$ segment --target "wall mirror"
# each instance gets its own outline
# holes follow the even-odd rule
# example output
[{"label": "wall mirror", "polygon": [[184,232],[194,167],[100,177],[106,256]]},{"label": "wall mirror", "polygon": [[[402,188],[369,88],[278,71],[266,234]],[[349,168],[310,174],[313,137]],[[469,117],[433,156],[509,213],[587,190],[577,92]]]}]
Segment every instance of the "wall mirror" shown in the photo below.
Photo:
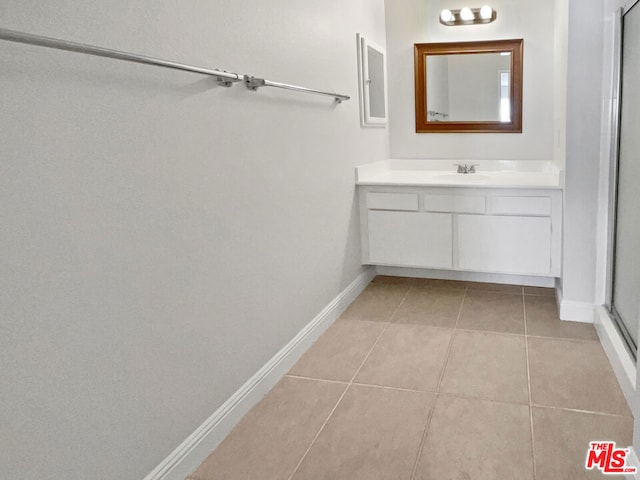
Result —
[{"label": "wall mirror", "polygon": [[416,133],[444,132],[457,133],[471,132],[482,133],[522,133],[523,39],[448,43],[426,43],[414,45]]},{"label": "wall mirror", "polygon": [[386,77],[386,70],[385,53],[383,49],[373,44],[363,37],[357,34],[358,50],[358,61],[361,125],[365,127],[384,127],[387,122]]}]

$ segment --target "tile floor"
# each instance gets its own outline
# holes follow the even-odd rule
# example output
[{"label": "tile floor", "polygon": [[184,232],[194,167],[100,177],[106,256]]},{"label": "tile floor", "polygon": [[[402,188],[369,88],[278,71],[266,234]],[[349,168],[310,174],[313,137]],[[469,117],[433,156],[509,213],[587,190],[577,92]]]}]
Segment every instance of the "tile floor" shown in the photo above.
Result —
[{"label": "tile floor", "polygon": [[383,277],[378,276],[260,403],[246,415],[228,437],[191,476],[189,480],[407,479],[424,480],[575,480],[607,477],[583,468],[589,440],[611,440],[624,447],[631,444],[632,418],[592,325],[559,321],[553,290],[519,286]]}]

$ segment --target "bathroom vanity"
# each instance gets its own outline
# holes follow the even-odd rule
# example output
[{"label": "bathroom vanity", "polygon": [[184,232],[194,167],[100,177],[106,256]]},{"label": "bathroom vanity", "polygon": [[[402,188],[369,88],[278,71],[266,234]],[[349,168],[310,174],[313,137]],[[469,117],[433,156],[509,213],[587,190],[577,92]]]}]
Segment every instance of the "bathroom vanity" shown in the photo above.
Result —
[{"label": "bathroom vanity", "polygon": [[489,161],[467,162],[467,167],[474,163],[476,173],[458,173],[453,161],[387,160],[357,167],[357,182],[359,191],[362,240],[362,260],[364,264],[550,277],[560,277],[562,209],[562,174],[552,162],[532,161]]}]

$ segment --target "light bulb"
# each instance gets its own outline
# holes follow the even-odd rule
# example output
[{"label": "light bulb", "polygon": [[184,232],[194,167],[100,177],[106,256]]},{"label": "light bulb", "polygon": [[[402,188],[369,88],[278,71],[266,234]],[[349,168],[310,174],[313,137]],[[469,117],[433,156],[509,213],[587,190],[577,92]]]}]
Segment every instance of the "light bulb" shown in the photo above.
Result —
[{"label": "light bulb", "polygon": [[469,7],[465,7],[461,9],[460,14],[460,18],[464,21],[470,21],[474,19],[474,15],[472,11]]},{"label": "light bulb", "polygon": [[486,5],[480,8],[480,15],[482,19],[487,19],[485,20],[491,19],[493,12],[492,8],[490,6]]},{"label": "light bulb", "polygon": [[454,16],[452,12],[448,9],[445,9],[441,11],[440,18],[442,22],[448,23],[453,21],[454,20]]}]

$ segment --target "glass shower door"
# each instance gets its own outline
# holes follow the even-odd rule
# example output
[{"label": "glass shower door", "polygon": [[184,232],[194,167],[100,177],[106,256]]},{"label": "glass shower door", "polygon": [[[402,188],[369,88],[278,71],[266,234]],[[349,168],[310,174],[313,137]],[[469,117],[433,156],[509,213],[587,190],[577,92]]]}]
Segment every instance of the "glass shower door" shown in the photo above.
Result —
[{"label": "glass shower door", "polygon": [[616,217],[613,268],[613,285],[611,307],[612,313],[634,357],[637,351],[640,314],[640,7],[638,3],[623,16],[623,18],[619,144],[618,151]]}]

